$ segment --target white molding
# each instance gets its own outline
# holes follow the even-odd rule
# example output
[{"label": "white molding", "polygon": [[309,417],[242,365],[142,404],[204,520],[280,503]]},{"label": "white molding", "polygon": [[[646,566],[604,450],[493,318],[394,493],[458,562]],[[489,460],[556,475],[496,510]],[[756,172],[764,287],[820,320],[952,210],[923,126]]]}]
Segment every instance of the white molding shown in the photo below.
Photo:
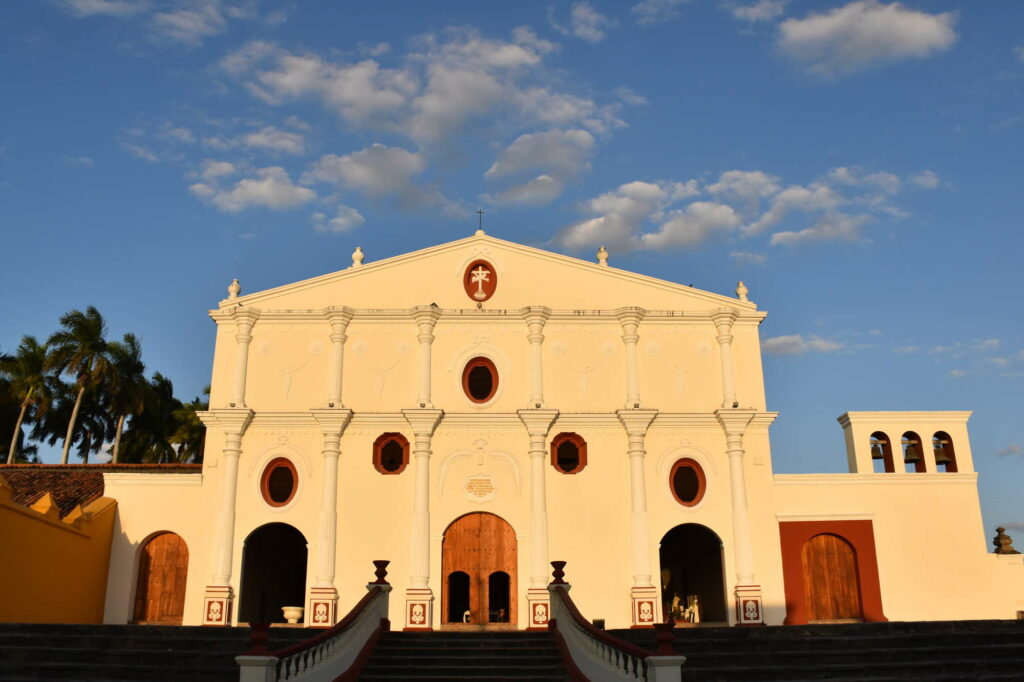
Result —
[{"label": "white molding", "polygon": [[848,411],[836,418],[844,426],[855,420],[860,423],[897,424],[924,423],[947,424],[953,423],[965,425],[972,415],[973,411]]}]

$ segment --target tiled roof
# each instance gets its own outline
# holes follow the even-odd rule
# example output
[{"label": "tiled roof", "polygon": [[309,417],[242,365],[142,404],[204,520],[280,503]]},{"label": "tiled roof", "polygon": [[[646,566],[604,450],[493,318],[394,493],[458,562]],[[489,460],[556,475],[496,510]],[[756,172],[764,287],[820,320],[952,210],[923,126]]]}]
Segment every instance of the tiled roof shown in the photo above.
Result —
[{"label": "tiled roof", "polygon": [[25,506],[33,504],[47,492],[51,494],[63,517],[79,505],[84,505],[103,496],[104,492],[103,473],[125,472],[142,473],[201,473],[202,464],[72,464],[66,465],[44,464],[13,464],[0,466],[0,473],[12,489],[12,501]]}]

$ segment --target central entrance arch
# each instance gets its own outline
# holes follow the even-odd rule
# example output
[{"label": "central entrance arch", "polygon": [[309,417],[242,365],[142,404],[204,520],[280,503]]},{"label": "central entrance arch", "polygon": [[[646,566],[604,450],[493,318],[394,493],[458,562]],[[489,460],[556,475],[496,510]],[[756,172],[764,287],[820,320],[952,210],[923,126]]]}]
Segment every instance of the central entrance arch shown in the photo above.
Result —
[{"label": "central entrance arch", "polygon": [[305,601],[305,587],[307,560],[307,543],[302,533],[292,526],[282,523],[268,523],[254,530],[245,540],[243,553],[239,611],[239,622],[285,622],[282,606],[303,606]]},{"label": "central entrance arch", "polygon": [[442,612],[446,623],[470,623],[480,625],[517,622],[517,544],[514,529],[503,519],[491,513],[477,512],[461,516],[451,523],[445,531],[442,546]]},{"label": "central entrance arch", "polygon": [[722,543],[717,534],[703,525],[690,523],[676,526],[663,535],[660,547],[662,602],[664,612],[679,618],[695,596],[700,622],[727,622],[727,613],[722,556]]}]

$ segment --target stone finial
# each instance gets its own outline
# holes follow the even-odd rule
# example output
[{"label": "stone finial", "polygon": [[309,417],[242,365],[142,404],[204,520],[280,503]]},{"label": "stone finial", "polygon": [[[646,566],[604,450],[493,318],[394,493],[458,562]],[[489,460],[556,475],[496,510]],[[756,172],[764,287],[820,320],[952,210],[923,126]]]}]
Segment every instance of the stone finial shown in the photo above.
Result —
[{"label": "stone finial", "polygon": [[484,236],[486,235],[485,231],[481,228],[478,228],[474,233],[475,236]]},{"label": "stone finial", "polygon": [[352,268],[359,267],[362,265],[364,259],[364,255],[361,247],[357,246],[352,254]]},{"label": "stone finial", "polygon": [[596,256],[599,265],[607,267],[609,254],[604,245],[602,245],[597,252]]},{"label": "stone finial", "polygon": [[1006,555],[1021,554],[1018,550],[1014,549],[1012,545],[1012,538],[1005,534],[1005,527],[996,527],[997,534],[993,540],[993,543],[995,547],[995,554],[1006,554]]},{"label": "stone finial", "polygon": [[746,302],[749,300],[748,297],[749,290],[745,285],[743,281],[739,281],[735,292],[737,297],[741,301]]},{"label": "stone finial", "polygon": [[239,281],[236,277],[230,284],[227,289],[229,294],[228,298],[233,299],[237,298],[241,290]]}]

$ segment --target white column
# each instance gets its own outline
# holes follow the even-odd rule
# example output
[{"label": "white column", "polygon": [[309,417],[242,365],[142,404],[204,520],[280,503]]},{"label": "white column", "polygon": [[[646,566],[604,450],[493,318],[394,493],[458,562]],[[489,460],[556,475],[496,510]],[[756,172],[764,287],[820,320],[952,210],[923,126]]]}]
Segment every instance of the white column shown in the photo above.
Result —
[{"label": "white column", "polygon": [[431,395],[431,357],[432,343],[434,339],[434,327],[440,315],[440,310],[433,306],[417,306],[411,311],[418,327],[417,340],[419,344],[419,356],[420,364],[418,381],[417,402],[420,408],[432,408]]},{"label": "white column", "polygon": [[320,425],[323,438],[323,463],[322,486],[315,576],[315,584],[311,587],[306,622],[309,627],[331,627],[337,619],[337,592],[334,584],[336,553],[338,469],[340,450],[340,438],[351,417],[351,411],[340,409],[321,409],[310,411]]},{"label": "white column", "polygon": [[558,410],[536,409],[518,410],[519,416],[527,430],[529,438],[530,474],[530,550],[529,558],[530,574],[530,586],[527,592],[529,615],[528,629],[546,629],[550,613],[549,593],[546,588],[550,571],[548,560],[548,526],[546,509],[547,437],[551,427],[558,414]]},{"label": "white column", "polygon": [[716,415],[725,433],[727,445],[726,452],[729,462],[734,552],[736,575],[736,602],[737,624],[763,624],[763,612],[760,587],[756,578],[745,484],[743,436],[748,425],[756,414],[755,410],[723,410],[717,410]]},{"label": "white column", "polygon": [[649,527],[646,500],[645,459],[646,452],[644,444],[646,432],[657,414],[656,410],[620,409],[617,414],[626,431],[628,442],[627,454],[629,458],[630,479],[631,531],[631,561],[633,580],[631,592],[633,626],[652,626],[660,612],[657,589],[650,580],[652,576]]},{"label": "white column", "polygon": [[622,338],[625,346],[627,378],[625,409],[637,409],[641,405],[637,347],[639,338],[638,327],[646,312],[643,308],[635,307],[624,307],[616,310],[616,316],[620,322],[623,331]]},{"label": "white column", "polygon": [[546,322],[551,313],[549,308],[541,306],[530,306],[521,309],[520,313],[527,324],[528,333],[527,338],[530,344],[530,407],[536,409],[544,408],[543,371],[543,343],[544,339],[543,330]]},{"label": "white column", "polygon": [[236,356],[235,371],[230,407],[237,408],[244,408],[247,373],[247,366],[249,347],[252,339],[251,330],[259,316],[259,312],[254,309],[236,309],[232,316],[235,321]]},{"label": "white column", "polygon": [[429,586],[430,574],[430,471],[429,467],[432,435],[443,415],[442,410],[426,409],[408,409],[402,411],[414,434],[413,458],[415,475],[410,551],[410,585],[406,593],[406,629],[432,629],[432,592]]},{"label": "white column", "polygon": [[342,395],[342,384],[344,353],[344,345],[347,339],[346,331],[353,314],[346,306],[342,308],[328,308],[327,317],[331,327],[330,338],[332,345],[328,373],[327,407],[332,408],[343,408]]},{"label": "white column", "polygon": [[721,369],[723,393],[722,408],[731,410],[737,402],[737,397],[732,350],[732,327],[739,313],[734,309],[718,309],[711,314],[717,330],[717,335],[716,339],[720,347]]}]

